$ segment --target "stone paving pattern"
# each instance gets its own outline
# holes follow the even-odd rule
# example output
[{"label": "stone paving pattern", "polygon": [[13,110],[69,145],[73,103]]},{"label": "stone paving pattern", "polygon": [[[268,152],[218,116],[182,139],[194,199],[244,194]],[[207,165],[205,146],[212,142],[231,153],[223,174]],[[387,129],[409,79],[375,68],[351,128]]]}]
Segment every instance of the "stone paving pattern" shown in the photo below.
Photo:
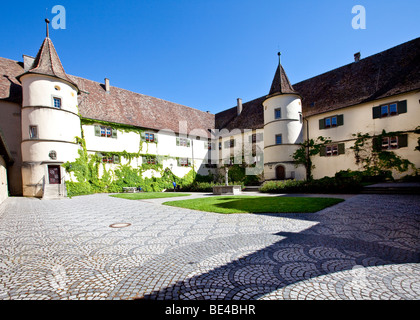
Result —
[{"label": "stone paving pattern", "polygon": [[[235,214],[225,215],[164,206],[158,201],[136,201],[113,198],[104,193],[61,200],[42,200],[26,198],[10,198],[0,205],[0,299],[26,299],[30,300],[53,299],[213,299],[235,300],[268,299],[391,299],[420,300],[419,228],[420,224],[420,197],[416,195],[356,195],[337,205],[312,214]],[[109,228],[111,224],[125,222],[132,224],[125,228]]]}]

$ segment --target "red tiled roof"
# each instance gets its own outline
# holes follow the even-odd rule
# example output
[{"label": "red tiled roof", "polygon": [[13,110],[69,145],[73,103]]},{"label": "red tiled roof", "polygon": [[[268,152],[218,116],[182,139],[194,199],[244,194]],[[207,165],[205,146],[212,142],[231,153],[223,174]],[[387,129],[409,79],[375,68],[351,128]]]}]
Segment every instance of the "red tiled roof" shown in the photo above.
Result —
[{"label": "red tiled roof", "polygon": [[158,130],[170,130],[185,133],[183,128],[186,124],[186,129],[188,133],[194,130],[201,129],[202,135],[195,131],[196,135],[205,136],[209,136],[208,129],[214,128],[214,115],[209,113],[171,102],[119,88],[111,86],[109,92],[106,92],[104,85],[100,83],[74,76],[69,76],[78,86],[81,91],[79,98],[79,111],[82,117],[99,120],[124,124],[140,127]]}]

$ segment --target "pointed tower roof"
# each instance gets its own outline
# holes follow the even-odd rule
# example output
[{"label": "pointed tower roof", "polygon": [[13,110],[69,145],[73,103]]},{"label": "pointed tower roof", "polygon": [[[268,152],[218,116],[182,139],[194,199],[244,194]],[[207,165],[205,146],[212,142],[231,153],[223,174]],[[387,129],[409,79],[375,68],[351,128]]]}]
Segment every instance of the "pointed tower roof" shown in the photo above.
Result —
[{"label": "pointed tower roof", "polygon": [[24,74],[36,74],[45,75],[57,78],[65,81],[73,85],[78,90],[77,86],[66,74],[53,44],[50,38],[46,37],[43,42],[38,52],[30,69],[18,77],[18,81]]},{"label": "pointed tower roof", "polygon": [[276,70],[275,75],[273,79],[269,95],[284,94],[298,94],[298,92],[294,90],[294,89],[289,80],[285,72],[285,71],[280,62],[280,53],[278,53],[279,57],[279,64]]}]

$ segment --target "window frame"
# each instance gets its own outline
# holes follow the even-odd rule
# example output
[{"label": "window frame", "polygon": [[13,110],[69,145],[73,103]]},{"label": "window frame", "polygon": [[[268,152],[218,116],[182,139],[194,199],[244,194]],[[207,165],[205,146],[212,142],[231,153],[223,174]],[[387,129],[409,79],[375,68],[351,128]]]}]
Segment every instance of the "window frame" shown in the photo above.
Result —
[{"label": "window frame", "polygon": [[[56,109],[62,109],[62,98],[58,96],[53,95],[52,98],[52,107]],[[59,107],[56,107],[56,101],[59,101]]]},{"label": "window frame", "polygon": [[[38,132],[38,126],[36,125],[29,125],[29,138],[35,140],[35,139],[39,139]],[[35,135],[32,134],[32,129],[35,129]]]},{"label": "window frame", "polygon": [[[282,134],[276,134],[275,137],[275,145],[281,145],[283,144],[282,139]],[[278,138],[280,138],[280,142],[279,143]]]},{"label": "window frame", "polygon": [[274,119],[282,119],[281,110],[281,108],[278,108],[274,109]]}]

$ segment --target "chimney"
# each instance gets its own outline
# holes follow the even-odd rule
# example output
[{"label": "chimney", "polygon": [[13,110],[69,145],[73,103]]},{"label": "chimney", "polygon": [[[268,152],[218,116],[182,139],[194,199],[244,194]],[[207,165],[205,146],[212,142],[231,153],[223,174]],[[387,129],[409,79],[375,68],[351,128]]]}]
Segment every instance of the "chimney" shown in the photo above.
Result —
[{"label": "chimney", "polygon": [[110,91],[109,79],[107,78],[105,78],[105,89],[108,94]]},{"label": "chimney", "polygon": [[242,111],[242,100],[241,98],[237,98],[237,115],[240,115]]},{"label": "chimney", "polygon": [[358,52],[354,54],[354,58],[355,62],[359,62],[360,60],[360,56],[361,56],[360,52]]}]

